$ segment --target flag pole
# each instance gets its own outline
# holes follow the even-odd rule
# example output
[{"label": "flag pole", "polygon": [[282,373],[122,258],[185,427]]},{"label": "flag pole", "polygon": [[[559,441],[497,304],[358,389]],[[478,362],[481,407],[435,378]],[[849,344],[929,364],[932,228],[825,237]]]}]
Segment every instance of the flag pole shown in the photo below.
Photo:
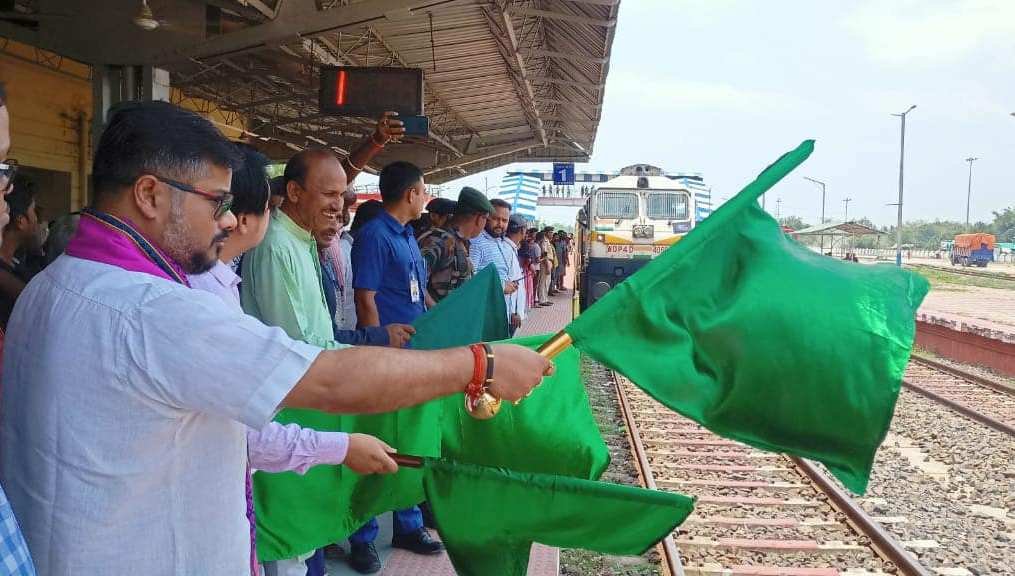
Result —
[{"label": "flag pole", "polygon": [[423,458],[418,456],[403,454],[388,454],[399,466],[402,466],[416,468],[423,468]]},{"label": "flag pole", "polygon": [[552,359],[572,345],[574,340],[565,330],[561,330],[537,348],[537,352],[545,358]]}]

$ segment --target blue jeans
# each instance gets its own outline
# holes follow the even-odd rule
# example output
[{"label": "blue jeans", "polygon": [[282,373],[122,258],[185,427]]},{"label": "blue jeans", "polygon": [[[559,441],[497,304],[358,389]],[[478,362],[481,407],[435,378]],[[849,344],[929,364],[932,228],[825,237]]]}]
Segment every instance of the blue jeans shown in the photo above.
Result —
[{"label": "blue jeans", "polygon": [[[412,508],[394,511],[392,515],[393,523],[393,531],[395,535],[405,535],[413,533],[423,527],[422,514],[418,506],[413,506]],[[379,527],[376,518],[373,518],[349,537],[349,543],[355,545],[359,544],[372,543],[376,538],[379,531]]]}]

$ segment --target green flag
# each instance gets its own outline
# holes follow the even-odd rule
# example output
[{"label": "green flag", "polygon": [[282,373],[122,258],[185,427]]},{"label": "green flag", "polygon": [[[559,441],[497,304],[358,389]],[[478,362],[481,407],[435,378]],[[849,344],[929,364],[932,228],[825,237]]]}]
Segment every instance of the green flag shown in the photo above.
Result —
[{"label": "green flag", "polygon": [[548,474],[521,473],[501,468],[491,468],[442,460],[426,462],[424,482],[427,499],[431,503],[437,525],[456,571],[461,576],[522,576],[526,574],[531,544],[536,542],[559,547],[587,549],[609,554],[640,555],[667,535],[689,515],[693,508],[693,500],[683,495]]},{"label": "green flag", "polygon": [[[277,418],[283,422],[295,422],[318,429],[375,434],[403,453],[427,456],[441,455],[473,463],[511,467],[522,471],[545,472],[597,479],[609,463],[609,452],[598,432],[580,376],[578,352],[572,349],[555,359],[556,373],[517,407],[506,401],[497,417],[481,422],[464,413],[464,397],[460,394],[392,414],[364,416],[337,416],[311,410],[286,410]],[[422,470],[403,467],[396,475],[359,476],[339,466],[316,466],[302,476],[292,473],[272,474],[256,473],[254,486],[258,523],[258,554],[264,560],[290,558],[347,537],[371,517],[386,511],[405,508],[423,500]],[[415,323],[417,331],[412,343],[415,348],[439,348],[500,339],[508,334],[501,283],[492,265],[455,291]],[[510,342],[535,348],[547,337],[518,338]]]},{"label": "green flag", "polygon": [[605,295],[565,329],[579,349],[626,376],[660,402],[721,435],[764,449],[788,453],[823,462],[849,489],[860,494],[865,490],[876,450],[888,430],[914,337],[914,313],[929,288],[920,276],[888,265],[870,266],[844,262],[818,254],[784,235],[778,223],[758,206],[756,199],[812,154],[813,142],[808,140],[764,170],[756,179],[676,244]]},{"label": "green flag", "polygon": [[[570,347],[554,359],[556,371],[517,406],[509,402],[502,402],[500,412],[491,420],[476,420],[465,411],[463,394],[458,394],[445,399],[445,409],[442,417],[443,457],[461,462],[509,468],[516,471],[551,473],[597,480],[609,465],[609,451],[598,430],[581,377],[578,351]],[[548,335],[516,338],[506,341],[535,349],[547,339]]]},{"label": "green flag", "polygon": [[[257,541],[259,558],[266,560],[291,558],[347,537],[369,519],[383,512],[411,507],[423,500],[422,473],[420,469],[402,468],[397,474],[360,476],[341,466],[315,466],[302,476],[294,473],[255,473],[254,492],[257,517]],[[501,284],[495,268],[491,265],[448,296],[414,323],[417,333],[411,340],[414,349],[438,349],[506,338],[508,329]],[[313,410],[284,409],[275,420],[324,431],[357,432],[377,436],[402,453],[438,457],[441,453],[441,414],[445,400],[436,400],[425,404],[391,413],[368,415],[336,415]]]}]

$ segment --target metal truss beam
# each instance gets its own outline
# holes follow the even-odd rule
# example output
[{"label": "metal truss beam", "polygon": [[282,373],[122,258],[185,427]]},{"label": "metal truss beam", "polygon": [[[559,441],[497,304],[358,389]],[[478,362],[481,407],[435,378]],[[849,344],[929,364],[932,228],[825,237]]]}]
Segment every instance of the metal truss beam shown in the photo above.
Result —
[{"label": "metal truss beam", "polygon": [[135,59],[143,63],[160,64],[184,61],[193,58],[214,58],[270,48],[299,37],[308,38],[347,27],[364,25],[384,17],[386,13],[394,11],[421,11],[464,1],[460,0],[373,0],[318,11],[314,0],[288,0],[286,9],[280,12],[277,17],[269,22],[211,38],[203,42],[180,44],[168,49],[133,55]]},{"label": "metal truss beam", "polygon": [[535,83],[552,84],[599,90],[603,88],[605,84],[582,81],[578,81],[549,77],[531,77],[530,80]]},{"label": "metal truss beam", "polygon": [[513,14],[559,20],[571,23],[589,25],[610,28],[615,26],[617,22],[616,18],[610,19],[604,19],[581,16],[531,8],[520,6],[512,6],[507,9]]},{"label": "metal truss beam", "polygon": [[544,146],[548,144],[548,138],[536,101],[535,92],[529,79],[524,60],[519,50],[518,41],[510,14],[505,11],[498,11],[496,15],[492,14],[490,10],[484,10],[491,31],[498,39],[497,46],[505,60],[516,87],[522,107]]},{"label": "metal truss beam", "polygon": [[565,52],[534,49],[523,49],[522,54],[526,56],[539,57],[543,57],[594,63],[599,64],[604,64],[608,62],[608,58],[594,56],[573,52]]}]

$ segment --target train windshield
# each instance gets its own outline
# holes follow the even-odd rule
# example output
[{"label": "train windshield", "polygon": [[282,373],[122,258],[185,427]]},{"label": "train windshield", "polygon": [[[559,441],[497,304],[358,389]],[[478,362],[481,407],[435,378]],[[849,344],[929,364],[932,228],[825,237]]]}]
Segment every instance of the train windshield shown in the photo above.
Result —
[{"label": "train windshield", "polygon": [[632,219],[638,217],[638,195],[631,193],[602,191],[599,195],[597,206],[597,218]]},{"label": "train windshield", "polygon": [[654,219],[679,220],[686,220],[689,216],[688,198],[685,194],[665,193],[651,193],[647,195],[647,217]]}]

